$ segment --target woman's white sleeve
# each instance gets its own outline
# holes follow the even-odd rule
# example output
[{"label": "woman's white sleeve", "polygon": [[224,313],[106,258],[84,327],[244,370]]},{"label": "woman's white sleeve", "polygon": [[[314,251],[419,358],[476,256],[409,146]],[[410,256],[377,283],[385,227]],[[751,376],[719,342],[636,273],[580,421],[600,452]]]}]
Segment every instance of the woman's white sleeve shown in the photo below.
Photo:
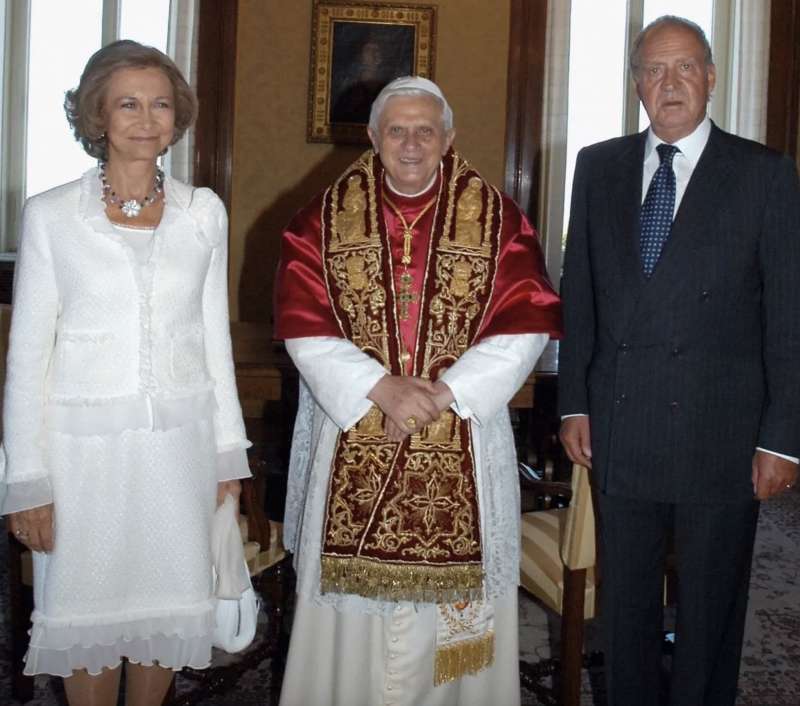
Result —
[{"label": "woman's white sleeve", "polygon": [[218,456],[217,461],[217,475],[219,481],[250,477],[245,451],[252,444],[247,440],[237,390],[230,332],[227,273],[228,256],[227,215],[220,199],[209,194],[213,201],[205,217],[209,220],[204,225],[207,232],[213,232],[211,260],[207,274],[203,294],[203,311],[205,354],[209,372],[215,383],[215,393],[217,408],[214,417],[214,425]]},{"label": "woman's white sleeve", "polygon": [[13,295],[13,311],[8,350],[3,408],[3,419],[6,495],[0,514],[6,514],[52,503],[52,493],[44,452],[45,381],[54,347],[59,301],[54,265],[45,227],[42,221],[41,203],[35,199],[25,205],[22,222],[22,233],[16,266]]}]

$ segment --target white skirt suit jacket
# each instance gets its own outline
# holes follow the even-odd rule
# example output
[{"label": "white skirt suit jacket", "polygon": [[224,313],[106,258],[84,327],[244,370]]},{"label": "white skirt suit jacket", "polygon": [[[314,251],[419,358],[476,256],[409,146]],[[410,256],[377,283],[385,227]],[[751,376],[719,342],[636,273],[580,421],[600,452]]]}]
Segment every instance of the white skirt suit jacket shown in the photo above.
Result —
[{"label": "white skirt suit jacket", "polygon": [[32,198],[26,203],[16,272],[3,413],[5,464],[3,515],[53,502],[55,510],[55,546],[51,554],[34,554],[34,614],[25,672],[67,675],[81,667],[94,674],[125,659],[175,668],[206,666],[210,660],[213,619],[210,532],[218,481],[250,476],[244,451],[248,446],[236,388],[229,329],[227,275],[227,216],[221,200],[208,188],[196,189],[166,177],[163,218],[153,235],[151,255],[142,263],[122,232],[107,219],[96,168],[80,179]]}]

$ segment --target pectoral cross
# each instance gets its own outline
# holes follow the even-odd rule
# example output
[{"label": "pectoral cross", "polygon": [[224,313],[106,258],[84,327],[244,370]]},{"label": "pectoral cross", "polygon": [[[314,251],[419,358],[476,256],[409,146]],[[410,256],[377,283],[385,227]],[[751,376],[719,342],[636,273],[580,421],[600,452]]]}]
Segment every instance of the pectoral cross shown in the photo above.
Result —
[{"label": "pectoral cross", "polygon": [[411,304],[416,303],[417,297],[413,289],[413,277],[406,269],[399,277],[400,284],[397,298],[399,309],[399,319],[406,322],[410,316],[409,308]]},{"label": "pectoral cross", "polygon": [[407,267],[411,262],[411,251],[413,235],[412,229],[406,226],[403,231],[403,254],[401,258],[401,262],[404,267],[399,279],[400,284],[398,294],[399,315],[400,321],[406,321],[410,318],[409,306],[417,301],[416,293],[413,290],[413,277],[409,272]]},{"label": "pectoral cross", "polygon": [[403,251],[401,262],[404,268],[400,276],[397,299],[399,310],[399,320],[406,321],[410,318],[409,306],[417,301],[417,297],[413,289],[413,278],[408,270],[408,266],[411,262],[413,231],[415,226],[436,201],[436,196],[426,204],[410,224],[406,220],[399,208],[390,200],[386,198],[386,202],[394,212],[403,228]]}]

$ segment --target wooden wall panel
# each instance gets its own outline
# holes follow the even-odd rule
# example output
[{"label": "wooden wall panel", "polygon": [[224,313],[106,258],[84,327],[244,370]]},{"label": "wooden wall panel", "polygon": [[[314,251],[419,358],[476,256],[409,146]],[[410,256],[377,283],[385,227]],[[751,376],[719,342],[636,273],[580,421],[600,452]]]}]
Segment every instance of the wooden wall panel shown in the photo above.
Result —
[{"label": "wooden wall panel", "polygon": [[800,145],[798,139],[798,132],[800,124],[800,0],[771,0],[771,23],[767,124],[767,144],[775,149],[788,153],[800,158]]},{"label": "wooden wall panel", "polygon": [[521,206],[532,222],[536,223],[542,152],[542,127],[545,72],[547,14],[547,0],[512,0],[511,5],[508,70],[505,157],[505,191]]}]

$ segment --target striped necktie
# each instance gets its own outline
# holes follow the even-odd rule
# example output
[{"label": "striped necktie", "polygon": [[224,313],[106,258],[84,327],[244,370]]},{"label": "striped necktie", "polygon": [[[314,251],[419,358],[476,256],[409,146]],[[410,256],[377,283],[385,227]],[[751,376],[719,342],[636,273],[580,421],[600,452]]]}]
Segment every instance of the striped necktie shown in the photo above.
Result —
[{"label": "striped necktie", "polygon": [[673,159],[679,149],[663,142],[656,147],[660,158],[660,164],[653,177],[641,209],[640,250],[644,274],[647,278],[651,276],[670,233],[676,197],[676,179],[672,164]]}]

